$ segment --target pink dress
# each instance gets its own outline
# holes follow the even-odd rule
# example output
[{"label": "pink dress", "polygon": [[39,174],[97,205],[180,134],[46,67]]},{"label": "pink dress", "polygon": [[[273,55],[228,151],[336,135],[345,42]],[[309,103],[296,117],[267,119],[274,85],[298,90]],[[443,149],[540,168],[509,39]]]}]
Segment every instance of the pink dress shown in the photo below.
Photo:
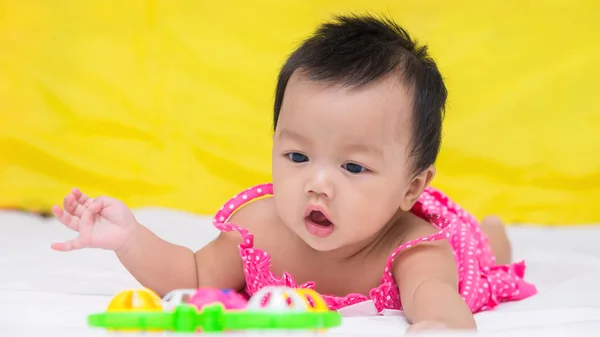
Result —
[{"label": "pink dress", "polygon": [[[330,309],[334,310],[371,299],[378,312],[387,309],[402,310],[398,288],[392,275],[390,268],[396,255],[402,250],[426,241],[433,241],[447,239],[453,247],[459,278],[459,292],[473,313],[493,309],[501,302],[520,300],[536,294],[535,286],[523,280],[525,268],[524,261],[507,265],[497,265],[486,238],[481,231],[477,220],[436,189],[429,187],[424,192],[411,211],[416,215],[431,223],[439,229],[437,233],[408,242],[398,247],[388,258],[386,267],[382,272],[381,285],[371,290],[368,297],[361,294],[349,294],[344,297],[339,297],[322,294]],[[294,288],[315,288],[315,282],[308,282],[298,285],[291,274],[284,272],[280,278],[270,270],[270,257],[268,253],[253,247],[253,235],[245,229],[227,221],[233,212],[254,199],[273,194],[272,184],[268,183],[249,188],[230,199],[216,214],[212,223],[221,231],[237,230],[244,240],[238,247],[243,261],[246,281],[245,293],[250,297],[264,286],[286,286]]]}]

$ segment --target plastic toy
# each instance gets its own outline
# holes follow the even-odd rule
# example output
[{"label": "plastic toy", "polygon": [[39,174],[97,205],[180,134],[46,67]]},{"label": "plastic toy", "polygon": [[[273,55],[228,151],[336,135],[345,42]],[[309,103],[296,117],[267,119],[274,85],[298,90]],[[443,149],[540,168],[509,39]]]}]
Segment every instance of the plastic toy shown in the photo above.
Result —
[{"label": "plastic toy", "polygon": [[207,304],[220,303],[224,305],[225,309],[242,309],[246,307],[247,301],[245,297],[229,289],[223,290],[216,288],[203,288],[199,289],[182,289],[174,290],[165,295],[162,300],[162,305],[165,311],[169,311],[173,310],[180,304],[185,303],[193,305],[200,309]]},{"label": "plastic toy", "polygon": [[195,306],[199,309],[201,309],[206,305],[213,303],[219,303],[223,304],[224,308],[229,310],[234,309],[242,309],[246,307],[248,301],[240,294],[230,289],[223,290],[216,288],[201,288],[187,300],[187,303]]},{"label": "plastic toy", "polygon": [[[196,295],[203,300],[202,304],[199,308],[196,304],[182,303],[178,305],[171,311],[158,310],[153,306],[149,306],[150,310],[109,310],[103,313],[98,313],[88,316],[88,324],[93,327],[99,327],[111,330],[129,330],[192,332],[196,331],[209,332],[218,332],[238,330],[289,329],[322,330],[341,325],[341,317],[339,313],[329,310],[321,296],[313,290],[307,289],[294,289],[286,287],[265,287],[251,297],[244,308],[232,309],[228,310],[222,302],[210,302],[205,295],[209,293],[215,297],[214,288],[200,289],[190,299]],[[183,290],[170,295],[185,294],[189,290]],[[226,298],[231,292],[219,290]],[[111,302],[115,302],[116,297],[123,296],[120,292]],[[144,293],[145,289],[138,292]]]},{"label": "plastic toy", "polygon": [[325,312],[329,310],[323,298],[316,292],[310,289],[293,289],[286,287],[264,287],[257,292],[249,301],[247,307],[248,310],[280,311],[284,311],[288,310],[300,312],[308,311],[317,312]]},{"label": "plastic toy", "polygon": [[165,295],[162,300],[162,306],[165,311],[171,311],[175,309],[179,305],[183,303],[187,303],[190,298],[199,290],[197,289],[178,289],[170,292]]},{"label": "plastic toy", "polygon": [[115,295],[109,304],[106,312],[151,312],[162,311],[161,298],[154,292],[148,289],[132,289],[122,291]]}]

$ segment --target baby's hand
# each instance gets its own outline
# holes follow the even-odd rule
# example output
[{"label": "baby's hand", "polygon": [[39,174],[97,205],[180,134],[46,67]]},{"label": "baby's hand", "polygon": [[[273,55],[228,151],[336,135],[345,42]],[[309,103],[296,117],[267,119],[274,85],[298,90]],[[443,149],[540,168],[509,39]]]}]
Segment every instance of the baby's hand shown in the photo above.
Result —
[{"label": "baby's hand", "polygon": [[50,248],[60,251],[68,251],[85,248],[98,248],[116,251],[122,249],[133,236],[134,230],[138,224],[132,212],[121,201],[106,197],[90,198],[77,189],[73,189],[64,199],[63,204],[64,210],[57,205],[51,209],[60,222],[69,228],[79,233],[77,237],[65,242],[52,244]]}]

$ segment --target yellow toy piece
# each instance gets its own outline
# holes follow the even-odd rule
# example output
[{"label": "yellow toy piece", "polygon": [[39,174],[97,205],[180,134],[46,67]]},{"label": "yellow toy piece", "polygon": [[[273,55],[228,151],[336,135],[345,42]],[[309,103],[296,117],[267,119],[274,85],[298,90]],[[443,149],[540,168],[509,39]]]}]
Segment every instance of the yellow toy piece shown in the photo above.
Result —
[{"label": "yellow toy piece", "polygon": [[[116,294],[112,299],[108,306],[106,312],[159,312],[163,310],[160,296],[150,289],[143,288],[141,289],[134,289],[124,290]],[[108,329],[108,331],[117,332],[135,332],[142,331],[139,329],[120,329],[116,330],[112,329]],[[145,329],[146,331],[159,332],[164,331],[157,329]]]},{"label": "yellow toy piece", "polygon": [[130,311],[140,312],[163,311],[160,297],[154,292],[148,289],[135,289],[131,290],[124,290],[115,295],[111,301],[106,311],[109,312]]},{"label": "yellow toy piece", "polygon": [[[322,296],[315,291],[311,289],[305,289],[303,288],[294,290],[300,295],[301,295],[305,302],[306,303],[307,311],[318,312],[324,312],[329,311],[328,307]],[[314,307],[309,303],[309,298],[313,300]]]}]

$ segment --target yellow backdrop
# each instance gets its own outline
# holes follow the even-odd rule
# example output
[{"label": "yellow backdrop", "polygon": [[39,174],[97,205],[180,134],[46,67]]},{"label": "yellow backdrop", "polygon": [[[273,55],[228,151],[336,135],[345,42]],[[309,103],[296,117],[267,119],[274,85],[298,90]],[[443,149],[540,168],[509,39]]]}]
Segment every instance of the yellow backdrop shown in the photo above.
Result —
[{"label": "yellow backdrop", "polygon": [[383,13],[394,17],[419,39],[428,42],[447,80],[450,95],[443,150],[435,183],[477,216],[496,212],[511,222],[560,223],[600,222],[600,138],[599,61],[600,4],[594,1],[388,1],[377,0],[235,1],[184,0],[174,1],[0,1],[0,206],[46,211],[75,185],[92,195],[104,194],[120,198],[133,207],[165,206],[209,215],[238,190],[270,179],[271,111],[274,85],[278,68],[297,43],[332,13],[349,11]]}]

